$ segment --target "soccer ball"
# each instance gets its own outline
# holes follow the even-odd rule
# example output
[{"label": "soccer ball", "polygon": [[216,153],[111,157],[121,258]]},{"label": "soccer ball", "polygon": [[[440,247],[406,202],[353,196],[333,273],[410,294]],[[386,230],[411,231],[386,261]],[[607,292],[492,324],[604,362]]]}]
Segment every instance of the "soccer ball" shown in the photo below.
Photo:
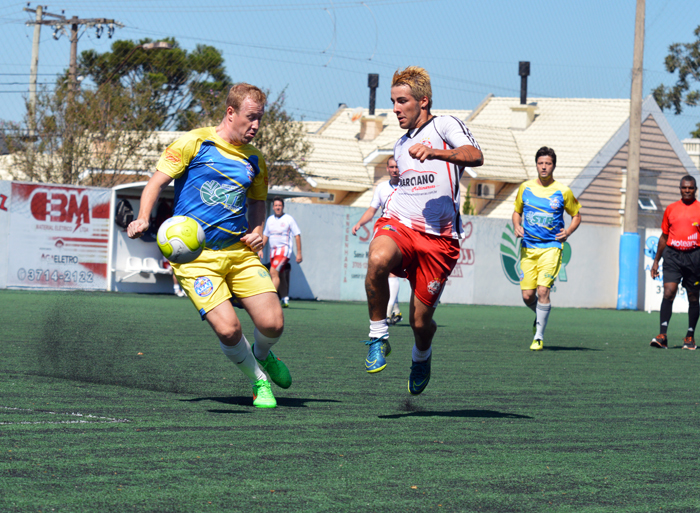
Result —
[{"label": "soccer ball", "polygon": [[205,235],[203,230],[197,221],[189,217],[183,216],[174,216],[163,222],[158,231],[157,236],[157,244],[163,255],[171,262],[181,264],[192,262],[201,254],[205,244]]}]

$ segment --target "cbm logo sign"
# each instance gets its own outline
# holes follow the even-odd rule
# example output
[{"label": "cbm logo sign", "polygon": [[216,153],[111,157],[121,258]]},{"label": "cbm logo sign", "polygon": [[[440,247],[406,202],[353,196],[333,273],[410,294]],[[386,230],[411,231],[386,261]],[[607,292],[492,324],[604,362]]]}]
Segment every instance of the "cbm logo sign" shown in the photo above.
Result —
[{"label": "cbm logo sign", "polygon": [[29,198],[30,209],[32,217],[38,221],[45,222],[74,224],[76,231],[80,226],[90,224],[90,209],[89,196],[86,191],[62,189],[51,189],[37,188],[31,194]]}]

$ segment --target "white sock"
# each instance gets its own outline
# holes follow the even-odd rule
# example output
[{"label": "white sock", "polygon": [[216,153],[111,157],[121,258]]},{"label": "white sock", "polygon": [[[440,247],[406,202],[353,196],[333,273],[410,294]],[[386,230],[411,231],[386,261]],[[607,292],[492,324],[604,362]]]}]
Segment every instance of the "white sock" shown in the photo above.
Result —
[{"label": "white sock", "polygon": [[252,353],[250,345],[245,336],[242,335],[241,340],[234,346],[227,346],[220,342],[222,351],[249,379],[253,383],[261,379],[267,379],[265,374],[259,366]]},{"label": "white sock", "polygon": [[431,355],[432,351],[432,347],[428,348],[428,350],[423,351],[419,350],[415,344],[414,345],[412,351],[412,358],[413,362],[419,363],[427,361]]},{"label": "white sock", "polygon": [[395,306],[397,302],[400,284],[400,279],[397,277],[389,276],[388,281],[390,294],[389,301],[387,307],[387,318],[391,317]]},{"label": "white sock", "polygon": [[285,296],[283,299],[283,302],[288,303],[289,301],[289,296]]},{"label": "white sock", "polygon": [[386,323],[386,319],[383,319],[379,321],[370,321],[370,327],[369,338],[380,338],[384,336],[384,335],[388,335],[388,324]]},{"label": "white sock", "polygon": [[551,308],[551,303],[543,304],[538,301],[536,307],[536,333],[534,338],[542,340],[547,323]]},{"label": "white sock", "polygon": [[256,327],[254,330],[254,335],[255,343],[253,349],[254,354],[257,359],[261,361],[265,360],[269,354],[271,347],[278,341],[280,337],[270,338],[261,333]]}]

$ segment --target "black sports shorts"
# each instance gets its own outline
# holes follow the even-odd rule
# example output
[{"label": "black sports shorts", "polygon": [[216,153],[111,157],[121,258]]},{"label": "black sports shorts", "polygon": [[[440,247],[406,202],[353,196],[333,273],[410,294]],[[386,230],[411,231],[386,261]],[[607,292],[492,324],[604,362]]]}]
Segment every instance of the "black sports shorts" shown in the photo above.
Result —
[{"label": "black sports shorts", "polygon": [[700,289],[700,248],[696,248],[688,251],[680,251],[674,248],[668,246],[664,249],[663,258],[663,283],[681,283],[681,279],[684,288],[691,290],[696,290]]}]

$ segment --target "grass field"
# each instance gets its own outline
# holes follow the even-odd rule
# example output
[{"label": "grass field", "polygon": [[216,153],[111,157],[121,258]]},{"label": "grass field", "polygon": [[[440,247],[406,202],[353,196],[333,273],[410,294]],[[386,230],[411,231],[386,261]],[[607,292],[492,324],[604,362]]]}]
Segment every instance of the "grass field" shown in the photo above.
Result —
[{"label": "grass field", "polygon": [[[274,511],[456,511],[501,512],[557,511],[588,512],[700,511],[700,495],[695,482],[700,471],[697,431],[700,421],[697,386],[700,351],[680,351],[688,316],[676,314],[671,321],[669,351],[651,349],[647,344],[658,328],[658,313],[553,309],[542,353],[530,352],[532,313],[525,308],[441,305],[436,314],[439,330],[435,340],[431,383],[421,396],[411,398],[406,389],[413,338],[406,323],[391,328],[392,353],[386,370],[373,376],[363,371],[368,318],[363,303],[294,302],[286,313],[286,332],[275,351],[291,368],[295,384],[287,391],[273,387],[279,406],[271,411],[253,408],[249,383],[221,353],[216,339],[188,301],[176,297],[96,293],[0,291],[0,511]],[[252,340],[252,324],[243,313],[244,330]]]}]

